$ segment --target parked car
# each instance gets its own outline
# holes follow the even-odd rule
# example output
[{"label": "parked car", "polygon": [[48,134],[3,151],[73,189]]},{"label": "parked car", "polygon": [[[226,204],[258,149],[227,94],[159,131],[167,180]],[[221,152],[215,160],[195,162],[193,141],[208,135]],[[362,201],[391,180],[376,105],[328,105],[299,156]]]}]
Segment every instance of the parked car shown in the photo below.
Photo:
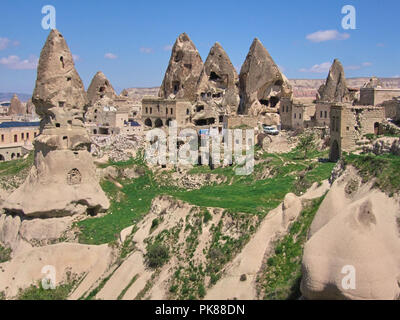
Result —
[{"label": "parked car", "polygon": [[263,125],[263,129],[264,133],[271,135],[278,135],[279,133],[279,132],[275,127]]}]

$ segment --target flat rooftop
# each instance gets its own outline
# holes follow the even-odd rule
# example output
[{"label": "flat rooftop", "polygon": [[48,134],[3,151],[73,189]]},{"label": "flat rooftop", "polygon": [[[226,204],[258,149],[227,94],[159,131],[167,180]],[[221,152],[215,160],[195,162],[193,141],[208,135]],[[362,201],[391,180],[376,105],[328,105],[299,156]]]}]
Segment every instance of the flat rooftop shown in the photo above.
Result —
[{"label": "flat rooftop", "polygon": [[9,122],[4,122],[0,123],[0,128],[12,128],[29,127],[38,127],[40,126],[40,122],[22,122],[13,121]]}]

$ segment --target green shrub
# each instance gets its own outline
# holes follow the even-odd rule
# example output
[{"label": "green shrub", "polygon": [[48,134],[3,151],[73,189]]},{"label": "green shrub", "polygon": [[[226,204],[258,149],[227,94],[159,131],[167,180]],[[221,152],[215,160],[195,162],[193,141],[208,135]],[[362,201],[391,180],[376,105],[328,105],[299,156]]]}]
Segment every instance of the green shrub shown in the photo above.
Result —
[{"label": "green shrub", "polygon": [[152,224],[150,229],[150,233],[152,233],[158,226],[160,222],[158,218],[154,218],[156,219],[153,219]]},{"label": "green shrub", "polygon": [[13,251],[9,248],[5,248],[0,245],[0,263],[6,262],[6,261],[10,260],[11,257],[11,253]]},{"label": "green shrub", "polygon": [[212,220],[212,216],[208,210],[205,210],[204,215],[203,221],[205,224],[210,221]]},{"label": "green shrub", "polygon": [[60,285],[53,290],[51,289],[43,289],[41,282],[37,285],[32,285],[24,290],[20,290],[17,299],[20,300],[66,300],[73,287],[73,283],[64,284]]},{"label": "green shrub", "polygon": [[149,268],[156,269],[162,267],[169,259],[169,251],[168,247],[156,242],[156,243],[147,246],[147,252],[145,258],[146,263]]}]

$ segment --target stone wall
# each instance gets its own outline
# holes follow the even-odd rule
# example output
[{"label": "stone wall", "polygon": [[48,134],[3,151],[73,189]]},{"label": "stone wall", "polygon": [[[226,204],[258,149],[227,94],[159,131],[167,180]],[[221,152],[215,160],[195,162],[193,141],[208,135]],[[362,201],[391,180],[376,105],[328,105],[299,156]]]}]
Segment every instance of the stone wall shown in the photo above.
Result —
[{"label": "stone wall", "polygon": [[398,121],[400,120],[400,101],[398,100],[389,100],[391,101],[386,101],[379,105],[380,106],[384,108],[385,112],[385,118],[389,118],[393,120]]},{"label": "stone wall", "polygon": [[184,126],[190,124],[191,110],[191,102],[184,100],[171,100],[159,98],[146,98],[142,100],[142,119],[145,127],[150,128],[168,126],[169,122],[173,120],[177,121],[178,126]]},{"label": "stone wall", "polygon": [[31,143],[33,142],[35,137],[39,134],[39,127],[15,127],[13,128],[0,128],[0,147],[3,146],[11,144],[18,144],[22,145],[25,143]]},{"label": "stone wall", "polygon": [[7,146],[9,147],[0,146],[0,162],[3,161],[9,161],[17,159],[21,157],[26,153],[22,146]]},{"label": "stone wall", "polygon": [[324,126],[329,126],[330,124],[330,119],[331,103],[323,102],[317,102],[316,106],[315,119],[315,125],[323,127]]},{"label": "stone wall", "polygon": [[360,93],[360,105],[370,105],[375,106],[380,104],[384,102],[385,101],[391,100],[395,97],[399,97],[400,95],[400,89],[393,89],[373,88],[361,88]]},{"label": "stone wall", "polygon": [[255,128],[258,127],[258,121],[257,117],[248,116],[242,115],[238,115],[240,116],[225,116],[224,119],[224,128],[226,129],[230,129],[242,127],[246,126],[251,128]]},{"label": "stone wall", "polygon": [[282,99],[279,111],[281,119],[281,128],[285,130],[289,130],[292,129],[292,101],[289,99]]},{"label": "stone wall", "polygon": [[349,152],[354,151],[357,147],[357,141],[363,138],[367,134],[374,134],[378,129],[380,124],[385,118],[385,113],[384,108],[371,106],[354,106],[347,104],[342,104],[340,105],[333,105],[331,108],[331,154],[330,156],[331,160],[337,160],[336,154],[340,156],[343,151]]}]

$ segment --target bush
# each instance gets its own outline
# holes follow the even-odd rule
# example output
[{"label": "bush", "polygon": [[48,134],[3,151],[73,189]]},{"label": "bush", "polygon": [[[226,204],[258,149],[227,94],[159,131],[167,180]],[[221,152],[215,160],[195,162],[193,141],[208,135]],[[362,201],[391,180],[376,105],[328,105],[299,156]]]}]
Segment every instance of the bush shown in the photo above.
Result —
[{"label": "bush", "polygon": [[168,247],[163,245],[159,243],[155,243],[150,245],[147,247],[147,252],[145,256],[145,260],[148,267],[154,269],[156,269],[162,267],[169,259],[169,251]]},{"label": "bush", "polygon": [[151,228],[150,229],[150,233],[155,230],[158,226],[160,222],[158,218],[155,218],[152,222]]},{"label": "bush", "polygon": [[0,263],[6,262],[6,261],[10,260],[11,256],[11,249],[7,248],[5,248],[0,245]]},{"label": "bush", "polygon": [[208,210],[205,210],[204,215],[203,221],[205,224],[209,221],[212,220],[212,216]]},{"label": "bush", "polygon": [[303,153],[304,155],[304,159],[307,159],[308,153],[316,149],[315,138],[314,134],[312,133],[305,133],[299,136],[299,145],[298,143],[297,149]]},{"label": "bush", "polygon": [[66,300],[73,287],[74,283],[70,283],[64,284],[57,286],[54,290],[50,289],[43,289],[41,282],[37,285],[32,285],[24,290],[20,290],[17,299],[20,300]]},{"label": "bush", "polygon": [[200,284],[199,288],[198,289],[198,293],[200,298],[204,298],[206,294],[206,292],[205,288],[203,284]]}]

